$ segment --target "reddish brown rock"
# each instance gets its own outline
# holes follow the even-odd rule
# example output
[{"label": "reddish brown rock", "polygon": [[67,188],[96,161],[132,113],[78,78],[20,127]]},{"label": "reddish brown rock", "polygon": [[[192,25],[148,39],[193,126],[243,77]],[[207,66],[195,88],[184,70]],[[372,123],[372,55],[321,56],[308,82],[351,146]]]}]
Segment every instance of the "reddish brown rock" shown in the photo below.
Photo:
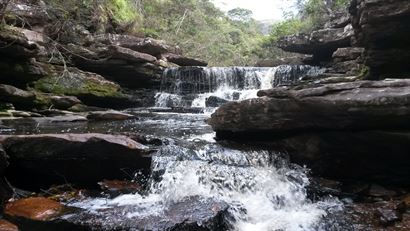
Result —
[{"label": "reddish brown rock", "polygon": [[42,197],[34,197],[30,198],[21,199],[16,201],[10,202],[6,205],[4,213],[8,216],[13,217],[23,217],[28,219],[33,220],[45,221],[50,220],[59,216],[64,212],[64,206],[58,202]]},{"label": "reddish brown rock", "polygon": [[6,220],[2,219],[0,221],[0,231],[17,231],[19,230],[17,226],[10,222]]}]

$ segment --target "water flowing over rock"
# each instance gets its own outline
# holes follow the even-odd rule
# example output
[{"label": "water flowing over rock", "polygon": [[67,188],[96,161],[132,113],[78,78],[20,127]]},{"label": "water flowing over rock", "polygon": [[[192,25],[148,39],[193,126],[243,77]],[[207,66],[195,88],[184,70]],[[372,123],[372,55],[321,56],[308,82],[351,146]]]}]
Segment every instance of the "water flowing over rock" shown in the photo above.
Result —
[{"label": "water flowing over rock", "polygon": [[[278,88],[258,92],[260,98],[225,104],[216,111],[208,122],[217,133],[217,137],[224,139],[234,139],[275,142],[277,146],[293,151],[292,158],[299,163],[305,163],[317,173],[340,178],[353,178],[360,179],[369,178],[380,181],[387,180],[392,183],[407,184],[407,174],[405,168],[401,163],[408,163],[409,159],[407,154],[409,133],[410,128],[405,118],[410,114],[409,108],[410,84],[409,80],[388,80],[376,82],[367,81],[333,84],[298,89]],[[347,167],[351,170],[347,172],[340,169],[334,169],[335,165]],[[379,140],[382,136],[385,141],[380,144]],[[384,153],[390,153],[387,157]]]},{"label": "water flowing over rock", "polygon": [[305,78],[313,78],[324,72],[319,68],[306,65],[284,65],[272,68],[264,67],[201,67],[189,67],[169,68],[164,71],[161,83],[161,93],[157,94],[156,99],[156,106],[161,107],[175,107],[179,106],[190,107],[206,107],[206,102],[211,97],[217,97],[221,100],[229,101],[233,101],[256,97],[256,92],[260,89],[268,89],[274,86],[289,85],[295,84]]}]

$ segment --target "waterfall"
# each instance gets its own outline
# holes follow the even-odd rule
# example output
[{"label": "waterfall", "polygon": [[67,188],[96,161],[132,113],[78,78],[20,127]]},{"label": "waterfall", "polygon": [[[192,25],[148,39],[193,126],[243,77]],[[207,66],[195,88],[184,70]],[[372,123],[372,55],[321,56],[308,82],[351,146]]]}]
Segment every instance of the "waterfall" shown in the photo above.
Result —
[{"label": "waterfall", "polygon": [[264,89],[268,89],[273,87],[296,84],[303,78],[316,76],[323,72],[321,68],[305,65],[283,65],[275,67],[176,67],[166,69],[163,74],[161,84],[161,90],[156,96],[156,107],[210,107],[214,107],[225,101],[234,101],[247,99],[257,97],[257,91]]}]

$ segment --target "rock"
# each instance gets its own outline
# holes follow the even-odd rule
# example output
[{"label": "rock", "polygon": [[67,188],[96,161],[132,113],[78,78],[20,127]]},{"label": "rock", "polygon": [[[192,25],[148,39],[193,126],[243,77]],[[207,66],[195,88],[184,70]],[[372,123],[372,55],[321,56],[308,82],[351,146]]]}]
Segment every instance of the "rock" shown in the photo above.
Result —
[{"label": "rock", "polygon": [[377,214],[379,217],[381,224],[386,225],[386,226],[391,224],[397,221],[400,221],[401,219],[401,215],[396,211],[388,209],[384,209],[380,208],[378,209],[377,210]]},{"label": "rock", "polygon": [[258,61],[255,65],[255,66],[260,67],[275,67],[281,65],[300,65],[311,64],[312,55],[303,55],[299,54],[301,55],[296,55],[288,57],[273,59],[267,59]]},{"label": "rock", "polygon": [[393,128],[409,128],[408,124],[403,120],[403,116],[410,113],[409,103],[410,91],[410,80],[387,80],[383,81],[360,81],[345,83],[321,85],[294,90],[282,87],[257,92],[260,98],[225,104],[215,112],[209,122],[216,131],[255,131],[286,132],[306,130],[347,130],[351,129],[362,130]]},{"label": "rock", "polygon": [[67,95],[76,97],[87,105],[117,108],[126,107],[132,107],[133,104],[128,96],[122,93],[119,85],[105,79],[97,74],[89,72],[84,72],[76,68],[69,67],[67,71],[64,71],[63,67],[57,66],[48,66],[51,76],[36,81],[34,85],[35,89],[44,92],[60,95]]},{"label": "rock", "polygon": [[110,80],[114,81],[124,87],[133,89],[150,88],[159,88],[162,74],[164,68],[161,65],[157,64],[158,60],[153,56],[135,51],[130,49],[117,46],[111,46],[111,50],[104,47],[99,47],[93,50],[72,44],[67,46],[70,51],[76,54],[80,54],[77,56],[72,56],[73,62],[81,69],[97,73]]},{"label": "rock", "polygon": [[134,63],[155,62],[157,60],[154,56],[147,54],[134,51],[130,49],[117,46],[110,46],[108,51],[109,56],[110,56],[115,59],[124,60],[125,60],[132,63]]},{"label": "rock", "polygon": [[135,116],[130,114],[124,113],[117,111],[109,110],[111,111],[96,111],[88,113],[87,118],[91,120],[123,120],[134,119],[135,117]]},{"label": "rock", "polygon": [[32,197],[9,202],[6,206],[4,212],[6,216],[11,217],[21,217],[26,218],[32,220],[45,221],[50,220],[59,216],[64,212],[64,206],[58,202],[42,197]]},{"label": "rock", "polygon": [[105,180],[103,181],[98,183],[103,191],[107,194],[112,198],[116,197],[122,194],[133,194],[137,193],[142,192],[143,188],[140,184],[133,182],[129,181],[109,180]]},{"label": "rock", "polygon": [[8,12],[9,12],[6,16],[6,20],[14,23],[16,22],[21,25],[25,25],[27,24],[31,27],[43,26],[50,22],[50,18],[47,12],[46,7],[43,1],[33,1],[19,0],[15,0],[8,4]]},{"label": "rock", "polygon": [[409,55],[410,47],[407,45],[410,38],[410,2],[406,0],[399,0],[395,1],[385,0],[353,0],[349,9],[352,19],[352,23],[355,33],[355,39],[357,44],[366,48],[365,59],[365,64],[370,67],[370,78],[375,79],[382,79],[388,77],[398,77],[407,78],[410,73],[410,68],[407,64],[409,59]]},{"label": "rock", "polygon": [[395,191],[389,190],[381,186],[376,184],[372,184],[370,188],[369,187],[368,195],[375,197],[383,197],[390,198],[395,196],[398,194]]},{"label": "rock", "polygon": [[149,172],[151,160],[150,151],[144,146],[124,136],[114,135],[96,134],[91,133],[87,134],[54,134],[32,135],[0,136],[0,141],[10,158],[10,164],[8,172],[8,179],[17,186],[36,188],[42,185],[47,186],[60,183],[77,183],[81,185],[94,185],[99,181],[103,179],[120,179],[124,177],[125,172],[132,173],[139,170],[145,173]]},{"label": "rock", "polygon": [[205,103],[206,107],[218,107],[228,102],[229,102],[229,101],[222,98],[220,98],[215,96],[211,96],[207,98]]},{"label": "rock", "polygon": [[11,26],[6,26],[1,28],[0,33],[0,44],[1,48],[0,50],[0,54],[7,55],[14,58],[22,58],[27,59],[33,57],[39,53],[39,46],[35,43],[31,42],[21,30]]},{"label": "rock", "polygon": [[[22,88],[25,88],[27,84],[35,81],[47,75],[47,73],[34,58],[17,62],[11,60],[4,60],[0,59],[0,69],[2,70],[2,74],[0,77],[0,79],[3,84],[7,84],[15,86]],[[13,53],[16,51],[11,51],[9,52]]]},{"label": "rock", "polygon": [[406,119],[410,112],[410,80],[387,80],[385,81],[361,81],[305,87],[301,86],[294,88],[277,88],[258,92],[260,98],[224,104],[214,113],[208,121],[215,131],[218,139],[230,139],[267,142],[273,145],[276,150],[281,150],[289,154],[292,161],[301,164],[306,164],[317,175],[341,180],[345,179],[370,180],[375,182],[408,185],[407,180],[410,176],[406,169],[410,160],[407,153],[410,148],[410,127]]},{"label": "rock", "polygon": [[288,36],[282,38],[277,42],[277,46],[285,51],[306,54],[314,54],[314,59],[319,61],[326,60],[330,60],[333,53],[335,51],[339,48],[345,47],[349,47],[351,42],[351,38],[353,35],[353,30],[350,24],[342,28],[328,28],[314,31],[310,34],[299,34]]},{"label": "rock", "polygon": [[6,220],[2,219],[0,221],[0,230],[5,231],[17,231],[19,230],[17,226],[13,224]]},{"label": "rock", "polygon": [[343,28],[348,25],[351,21],[350,19],[350,15],[348,14],[347,10],[343,10],[345,11],[340,11],[332,12],[328,20],[324,26],[324,28]]},{"label": "rock", "polygon": [[71,122],[69,123],[80,122],[86,122],[88,121],[86,117],[77,115],[59,115],[61,116],[46,117],[36,118],[32,118],[30,119],[38,123],[64,123]]},{"label": "rock", "polygon": [[352,60],[356,60],[356,59],[361,57],[362,56],[364,52],[364,48],[356,47],[348,47],[344,48],[339,48],[333,53],[332,57],[334,61],[339,62]]},{"label": "rock", "polygon": [[[74,224],[78,224],[84,227],[92,227],[96,230],[175,230],[201,230],[205,231],[228,230],[227,222],[223,220],[227,215],[228,206],[226,203],[214,201],[211,199],[195,197],[190,197],[177,202],[173,202],[163,205],[164,209],[156,214],[155,213],[144,216],[139,216],[140,212],[148,210],[141,205],[131,205],[117,206],[106,209],[100,209],[93,213],[87,211],[67,217],[63,217],[66,221]],[[128,214],[128,216],[121,215]]]},{"label": "rock", "polygon": [[188,58],[180,55],[169,53],[162,55],[162,59],[166,59],[168,61],[176,64],[180,66],[207,66],[208,64],[207,62],[200,60],[192,58]]},{"label": "rock", "polygon": [[73,96],[50,96],[50,100],[53,106],[59,109],[67,109],[77,104],[81,104],[81,101],[77,98]]},{"label": "rock", "polygon": [[82,112],[95,111],[99,111],[103,110],[103,108],[95,107],[88,106],[83,104],[76,104],[71,107],[67,109],[68,111],[77,112]]},{"label": "rock", "polygon": [[13,117],[30,117],[32,116],[30,112],[21,111],[17,111],[13,110],[12,111],[8,111],[12,114]]},{"label": "rock", "polygon": [[36,97],[34,93],[22,90],[12,86],[8,85],[0,84],[0,96],[5,102],[9,102],[19,108],[28,108],[32,106],[34,101]]},{"label": "rock", "polygon": [[100,42],[107,45],[114,45],[123,47],[128,48],[140,52],[152,55],[157,57],[162,54],[171,52],[173,53],[180,54],[180,51],[175,46],[174,48],[168,45],[163,41],[157,40],[150,38],[140,38],[133,36],[128,35],[112,34],[103,34],[95,37],[96,41]]}]

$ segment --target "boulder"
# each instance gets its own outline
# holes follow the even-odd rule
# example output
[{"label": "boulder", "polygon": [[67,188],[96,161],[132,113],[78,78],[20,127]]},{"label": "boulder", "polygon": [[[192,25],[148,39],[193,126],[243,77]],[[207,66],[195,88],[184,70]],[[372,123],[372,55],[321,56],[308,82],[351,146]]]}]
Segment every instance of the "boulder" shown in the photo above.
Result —
[{"label": "boulder", "polygon": [[12,104],[19,108],[24,108],[31,107],[33,104],[36,97],[34,93],[19,89],[15,87],[8,85],[0,84],[0,96],[3,102],[13,103]]},{"label": "boulder", "polygon": [[173,63],[174,63],[180,66],[207,66],[208,64],[207,62],[200,60],[192,58],[184,57],[185,56],[169,53],[162,55],[161,58]]},{"label": "boulder", "polygon": [[218,107],[230,101],[227,100],[219,97],[213,96],[211,96],[207,98],[205,102],[206,107]]},{"label": "boulder", "polygon": [[88,113],[87,118],[91,120],[123,120],[134,119],[135,117],[135,116],[130,114],[124,113],[117,111],[109,110],[111,111],[95,111]]},{"label": "boulder", "polygon": [[32,1],[22,0],[14,0],[9,3],[7,7],[7,11],[6,20],[12,23],[16,23],[20,25],[24,25],[28,24],[31,27],[41,27],[45,25],[50,22],[50,18],[47,12],[47,8],[43,1],[39,0]]},{"label": "boulder", "polygon": [[124,177],[126,173],[132,174],[140,170],[145,173],[149,172],[151,160],[150,151],[144,146],[124,136],[116,135],[95,134],[90,133],[88,134],[54,134],[32,135],[8,135],[0,136],[0,141],[9,157],[10,164],[7,175],[9,180],[17,186],[28,188],[37,189],[41,186],[48,186],[52,184],[65,183],[77,183],[81,185],[96,186],[96,183],[104,179],[120,179]]},{"label": "boulder", "polygon": [[48,69],[50,75],[35,82],[34,87],[36,90],[48,93],[52,93],[58,95],[67,95],[76,97],[87,105],[96,106],[117,108],[126,107],[132,107],[133,104],[128,96],[122,93],[119,85],[105,79],[101,76],[97,74],[89,72],[85,72],[73,67],[69,67],[65,70],[62,66],[48,65],[44,64]]},{"label": "boulder", "polygon": [[100,74],[101,75],[108,79],[116,82],[124,87],[133,89],[144,88],[159,88],[162,74],[164,67],[158,64],[158,60],[154,56],[147,54],[135,51],[131,49],[117,46],[110,46],[110,50],[104,47],[98,47],[94,49],[84,47],[72,44],[69,44],[66,48],[76,55],[72,55],[73,62],[81,69]]},{"label": "boulder", "polygon": [[131,194],[142,193],[143,189],[143,187],[138,183],[129,181],[111,180],[105,180],[103,181],[98,183],[105,194],[107,194],[112,198],[119,196],[122,194]]},{"label": "boulder", "polygon": [[18,58],[28,58],[36,56],[40,52],[40,48],[37,44],[30,41],[26,34],[22,32],[22,30],[15,27],[5,26],[0,29],[0,54],[7,55],[7,57]]},{"label": "boulder", "polygon": [[77,104],[81,104],[81,102],[77,97],[71,96],[51,96],[49,97],[52,104],[55,108],[62,109],[67,109]]}]

